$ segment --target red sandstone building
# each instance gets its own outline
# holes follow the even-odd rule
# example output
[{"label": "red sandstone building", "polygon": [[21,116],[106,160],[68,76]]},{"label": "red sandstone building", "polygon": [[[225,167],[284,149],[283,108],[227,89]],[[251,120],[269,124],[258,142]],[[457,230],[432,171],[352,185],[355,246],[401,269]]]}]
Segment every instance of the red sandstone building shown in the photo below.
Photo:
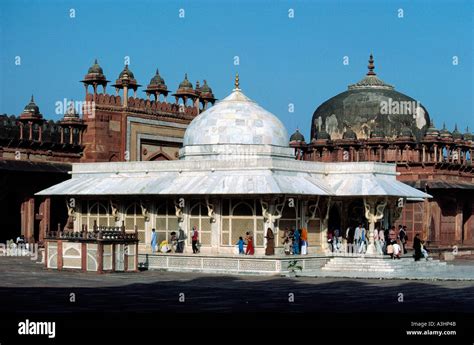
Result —
[{"label": "red sandstone building", "polygon": [[[387,84],[376,76],[372,55],[369,61],[368,74],[359,82],[349,86],[348,90],[337,95],[320,105],[314,112],[311,127],[311,141],[306,143],[302,134],[298,130],[290,137],[290,145],[294,147],[297,159],[327,162],[335,162],[346,161],[351,162],[372,161],[398,164],[399,180],[432,195],[433,198],[425,201],[407,200],[397,224],[407,225],[410,241],[417,232],[433,247],[474,246],[474,208],[473,137],[468,128],[463,135],[456,126],[452,133],[444,127],[440,130],[435,127],[426,109],[412,98],[396,91],[393,86]],[[363,205],[357,203],[351,204],[335,204],[331,212],[332,226],[345,229],[349,226],[354,226],[363,219]]]},{"label": "red sandstone building", "polygon": [[[147,98],[136,97],[139,85],[132,71],[126,66],[113,84],[115,95],[106,92],[109,82],[96,60],[82,81],[85,87],[85,101],[70,104],[61,121],[45,120],[33,98],[19,117],[0,115],[0,182],[2,206],[0,210],[0,241],[15,238],[21,233],[28,239],[42,240],[49,227],[64,226],[68,220],[62,215],[67,214],[65,200],[38,199],[33,193],[69,178],[70,164],[78,162],[102,162],[134,160],[165,160],[176,159],[187,125],[203,110],[216,101],[211,88],[204,79],[202,86],[198,81],[194,88],[186,75],[173,96],[173,102],[168,101],[169,89],[157,70],[144,91]],[[47,215],[51,215],[51,219],[46,219]]]}]

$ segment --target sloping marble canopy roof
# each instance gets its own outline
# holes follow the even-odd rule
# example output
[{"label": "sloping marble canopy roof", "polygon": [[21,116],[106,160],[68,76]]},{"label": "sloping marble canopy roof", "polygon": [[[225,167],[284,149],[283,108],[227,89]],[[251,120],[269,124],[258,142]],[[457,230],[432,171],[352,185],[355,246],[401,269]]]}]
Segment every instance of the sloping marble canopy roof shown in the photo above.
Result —
[{"label": "sloping marble canopy roof", "polygon": [[387,196],[413,198],[425,198],[431,196],[396,180],[395,166],[390,164],[376,163],[324,163],[270,159],[244,160],[232,162],[224,161],[185,161],[153,162],[97,163],[73,164],[73,178],[37,193],[37,195],[61,195],[68,196],[81,195],[102,196],[121,195],[166,195],[170,196],[191,195],[276,195],[309,196]]}]

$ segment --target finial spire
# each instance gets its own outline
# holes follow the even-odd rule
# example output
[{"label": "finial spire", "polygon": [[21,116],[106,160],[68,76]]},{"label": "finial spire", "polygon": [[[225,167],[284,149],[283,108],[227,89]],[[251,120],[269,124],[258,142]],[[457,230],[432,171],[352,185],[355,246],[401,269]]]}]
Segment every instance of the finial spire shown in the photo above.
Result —
[{"label": "finial spire", "polygon": [[33,103],[34,101],[34,97],[32,93],[30,102]]},{"label": "finial spire", "polygon": [[375,65],[374,67],[374,62],[373,55],[371,52],[369,59],[369,63],[368,67],[369,71],[367,73],[368,76],[373,75],[375,76],[376,74],[374,71]]},{"label": "finial spire", "polygon": [[185,73],[185,80],[189,79],[188,78],[187,73]]},{"label": "finial spire", "polygon": [[235,80],[235,89],[240,89],[239,79],[239,75],[240,74],[236,73]]},{"label": "finial spire", "polygon": [[94,64],[98,64],[98,61],[96,57],[95,60]]}]

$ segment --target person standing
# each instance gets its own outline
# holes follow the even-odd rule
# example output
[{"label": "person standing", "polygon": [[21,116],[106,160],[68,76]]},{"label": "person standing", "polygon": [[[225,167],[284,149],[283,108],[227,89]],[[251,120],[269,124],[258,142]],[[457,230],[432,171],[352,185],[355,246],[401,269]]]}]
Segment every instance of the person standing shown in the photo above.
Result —
[{"label": "person standing", "polygon": [[184,246],[186,238],[187,238],[186,235],[182,229],[179,229],[178,234],[178,239],[177,248],[176,252],[179,253],[183,253],[184,251]]},{"label": "person standing", "polygon": [[365,254],[366,248],[366,230],[363,226],[361,227],[360,228],[360,234],[359,243],[360,241],[359,253]]},{"label": "person standing", "polygon": [[355,229],[354,235],[354,239],[355,251],[353,252],[358,252],[360,248],[360,244],[361,230],[362,225],[360,223]]},{"label": "person standing", "polygon": [[381,240],[380,242],[379,236],[379,232],[378,228],[375,228],[374,233],[374,240],[376,249],[376,253],[379,255],[381,255],[383,254],[382,249]]},{"label": "person standing", "polygon": [[295,229],[293,239],[293,254],[295,255],[299,255],[300,253],[300,233],[298,229]]},{"label": "person standing", "polygon": [[155,253],[157,244],[157,234],[155,228],[153,228],[152,231],[151,237],[151,241],[152,253]]},{"label": "person standing", "polygon": [[265,237],[267,240],[267,244],[265,252],[265,255],[274,255],[275,250],[274,247],[274,236],[273,232],[271,228],[267,228],[267,233]]},{"label": "person standing", "polygon": [[419,261],[423,255],[422,252],[422,245],[421,241],[420,236],[419,234],[416,234],[414,239],[413,242],[413,246],[414,252],[415,250],[414,257],[415,261]]},{"label": "person standing", "polygon": [[198,242],[198,237],[199,235],[198,230],[196,226],[193,226],[192,237],[192,244],[193,254],[199,253],[199,250],[197,246]]},{"label": "person standing", "polygon": [[302,228],[301,237],[301,244],[302,242],[301,250],[301,254],[303,255],[307,255],[308,241],[308,232],[306,228],[304,227]]},{"label": "person standing", "polygon": [[400,224],[399,229],[398,237],[402,246],[402,253],[405,254],[407,253],[406,246],[407,238],[406,227],[402,227]]},{"label": "person standing", "polygon": [[246,238],[245,238],[247,243],[246,252],[245,254],[248,255],[254,255],[253,237],[250,234],[250,232],[246,232]]},{"label": "person standing", "polygon": [[333,244],[334,250],[335,252],[339,252],[340,244],[340,233],[339,228],[335,228],[333,234]]},{"label": "person standing", "polygon": [[245,254],[244,249],[244,245],[245,243],[242,237],[239,237],[239,241],[237,242],[239,253],[240,254]]},{"label": "person standing", "polygon": [[384,229],[382,228],[379,232],[379,240],[382,250],[382,255],[386,252],[386,248],[385,233]]},{"label": "person standing", "polygon": [[176,252],[177,248],[177,239],[176,232],[174,231],[169,234],[171,235],[170,242],[171,252],[174,253]]}]

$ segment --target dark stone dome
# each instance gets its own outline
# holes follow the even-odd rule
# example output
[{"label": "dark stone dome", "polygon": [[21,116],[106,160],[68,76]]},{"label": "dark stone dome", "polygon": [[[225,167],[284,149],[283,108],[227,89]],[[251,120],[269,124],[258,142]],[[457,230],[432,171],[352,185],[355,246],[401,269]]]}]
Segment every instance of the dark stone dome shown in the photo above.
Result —
[{"label": "dark stone dome", "polygon": [[450,131],[446,128],[445,123],[443,123],[443,127],[441,131],[440,132],[440,137],[446,139],[451,139],[453,137]]},{"label": "dark stone dome", "polygon": [[156,73],[150,81],[150,85],[165,85],[165,83],[164,79],[160,76],[159,71],[157,68]]},{"label": "dark stone dome", "polygon": [[192,89],[193,87],[191,83],[191,81],[190,83],[187,76],[187,72],[185,75],[185,79],[179,84],[179,89],[188,88]]},{"label": "dark stone dome", "polygon": [[324,126],[322,126],[321,130],[317,132],[315,138],[318,140],[331,140],[331,136],[330,135],[326,130]]},{"label": "dark stone dome", "polygon": [[133,72],[130,69],[129,71],[128,65],[125,65],[124,69],[123,69],[118,78],[119,79],[123,79],[124,75],[127,74],[130,80],[131,79],[135,79],[134,76]]},{"label": "dark stone dome", "polygon": [[431,120],[430,123],[430,125],[426,132],[425,136],[428,137],[434,138],[438,137],[440,133],[438,129],[435,126],[433,120]]},{"label": "dark stone dome", "polygon": [[290,137],[290,142],[297,141],[304,142],[305,140],[304,136],[300,133],[298,129],[296,129],[296,130]]},{"label": "dark stone dome", "polygon": [[212,93],[212,90],[208,85],[206,80],[204,80],[204,83],[202,87],[200,87],[200,92],[203,93]]},{"label": "dark stone dome", "polygon": [[355,132],[350,128],[348,128],[343,134],[342,138],[345,139],[353,140],[357,140],[357,136]]},{"label": "dark stone dome", "polygon": [[380,127],[375,127],[375,128],[372,132],[371,131],[370,138],[385,138],[385,134],[382,128]]},{"label": "dark stone dome", "polygon": [[455,128],[453,132],[452,131],[452,136],[454,140],[462,140],[463,136],[462,135],[459,131],[457,127],[457,124],[455,124]]},{"label": "dark stone dome", "polygon": [[103,74],[103,70],[98,63],[97,59],[95,59],[95,61],[93,65],[88,69],[88,74],[94,74],[92,73],[99,74]]},{"label": "dark stone dome", "polygon": [[468,127],[467,126],[466,131],[463,135],[463,140],[467,141],[471,141],[473,140],[473,136],[471,132],[470,132]]},{"label": "dark stone dome", "polygon": [[26,105],[24,109],[24,113],[30,113],[33,115],[40,115],[39,108],[34,101],[34,98],[32,94],[30,102]]},{"label": "dark stone dome", "polygon": [[390,85],[378,78],[374,72],[373,59],[371,55],[369,62],[369,73],[359,82],[349,86],[347,91],[341,93],[324,102],[317,108],[312,117],[311,135],[313,138],[324,123],[327,131],[333,139],[343,138],[345,128],[351,127],[359,138],[368,138],[377,127],[381,129],[387,138],[396,138],[403,128],[409,126],[418,141],[424,136],[430,122],[428,111],[414,99],[397,91]]}]

